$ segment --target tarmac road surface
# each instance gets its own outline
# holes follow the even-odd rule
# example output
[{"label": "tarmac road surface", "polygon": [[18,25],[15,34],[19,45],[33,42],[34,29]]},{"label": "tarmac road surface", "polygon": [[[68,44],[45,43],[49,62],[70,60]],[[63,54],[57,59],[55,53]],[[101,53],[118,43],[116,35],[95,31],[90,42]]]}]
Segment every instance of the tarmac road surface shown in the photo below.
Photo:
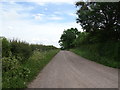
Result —
[{"label": "tarmac road surface", "polygon": [[39,73],[35,80],[32,81],[28,86],[28,88],[118,88],[118,70],[113,68],[108,67],[97,63],[86,59],[79,56],[69,51],[60,51],[50,62],[50,63],[46,65],[44,69]]}]

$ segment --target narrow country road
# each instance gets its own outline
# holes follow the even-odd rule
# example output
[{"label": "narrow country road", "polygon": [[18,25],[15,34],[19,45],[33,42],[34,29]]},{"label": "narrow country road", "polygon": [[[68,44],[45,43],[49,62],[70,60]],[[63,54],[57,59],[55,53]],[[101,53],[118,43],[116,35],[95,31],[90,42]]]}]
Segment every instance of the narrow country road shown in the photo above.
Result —
[{"label": "narrow country road", "polygon": [[90,61],[75,54],[69,51],[60,51],[50,62],[39,74],[33,82],[31,82],[28,86],[28,88],[118,88],[118,70],[113,68],[107,67],[96,63],[92,61]]}]

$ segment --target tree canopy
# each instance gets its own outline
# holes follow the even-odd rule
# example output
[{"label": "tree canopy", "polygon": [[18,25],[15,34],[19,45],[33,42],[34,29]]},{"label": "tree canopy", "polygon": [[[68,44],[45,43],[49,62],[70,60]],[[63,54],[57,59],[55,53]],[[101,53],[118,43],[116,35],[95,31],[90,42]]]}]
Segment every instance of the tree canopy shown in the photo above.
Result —
[{"label": "tree canopy", "polygon": [[95,34],[97,38],[97,35],[99,39],[101,38],[100,42],[101,41],[112,40],[119,40],[120,38],[119,36],[120,32],[120,2],[78,2],[77,1],[76,6],[80,8],[77,11],[78,18],[77,19],[77,23],[80,23],[81,27],[82,25],[83,30],[92,34],[93,37]]},{"label": "tree canopy", "polygon": [[79,31],[75,28],[73,28],[65,30],[61,36],[59,43],[62,48],[67,49],[71,48],[78,47],[81,45],[86,44],[103,43],[110,41],[116,41],[114,42],[120,41],[120,2],[77,2],[76,5],[77,8],[78,6],[78,9],[76,13],[78,17],[77,16],[76,22],[80,24],[82,26],[83,30],[83,32],[77,32]]},{"label": "tree canopy", "polygon": [[78,32],[77,28],[73,28],[65,30],[64,29],[63,35],[62,33],[61,37],[59,41],[60,45],[62,48],[63,49],[68,49],[74,47],[74,43],[73,45],[74,40],[78,37],[79,32]]}]

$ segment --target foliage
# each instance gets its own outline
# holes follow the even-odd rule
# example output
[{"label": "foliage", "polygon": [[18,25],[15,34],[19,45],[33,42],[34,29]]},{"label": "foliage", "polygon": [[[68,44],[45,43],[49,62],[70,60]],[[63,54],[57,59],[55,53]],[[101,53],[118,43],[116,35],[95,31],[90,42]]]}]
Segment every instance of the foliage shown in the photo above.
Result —
[{"label": "foliage", "polygon": [[[34,51],[35,53],[30,57],[29,61],[24,64],[24,66],[29,68],[30,70],[31,71],[29,77],[28,75],[28,80],[27,81],[29,82],[33,80],[38,73],[42,70],[45,65],[49,63],[49,62],[53,57],[53,56],[57,54],[59,50],[51,50],[47,52],[44,52]],[[36,54],[37,52],[37,56]]]},{"label": "foliage", "polygon": [[75,52],[75,53],[88,59],[99,63],[104,65],[116,68],[120,68],[119,63],[120,63],[119,59],[119,55],[118,55],[120,51],[120,42],[108,42],[104,43],[90,44],[86,45],[88,44],[84,45],[82,45],[79,47],[75,49],[71,49],[71,51]]},{"label": "foliage", "polygon": [[15,40],[13,40],[10,42],[11,48],[12,49],[10,49],[12,53],[12,55],[16,57],[16,58],[21,57],[22,58],[21,61],[22,59],[21,63],[22,63],[26,60],[32,55],[32,51],[30,45],[28,43]]},{"label": "foliage", "polygon": [[30,71],[28,68],[24,67],[21,66],[19,62],[19,60],[18,60],[14,57],[6,57],[2,58],[2,77],[3,75],[2,80],[3,80],[2,85],[3,88],[20,88],[25,86],[25,82],[24,82],[28,75],[29,75]]},{"label": "foliage", "polygon": [[33,52],[35,50],[43,51],[47,51],[55,49],[57,49],[57,48],[51,45],[51,46],[40,45],[36,44],[31,44],[30,46]]},{"label": "foliage", "polygon": [[44,53],[37,50],[36,49],[33,53],[33,55],[28,59],[31,59],[35,61],[41,59],[45,58],[44,57]]},{"label": "foliage", "polygon": [[77,19],[77,23],[81,23],[80,24],[84,30],[84,31],[89,32],[93,36],[95,35],[97,39],[101,39],[100,40],[99,42],[103,41],[114,40],[120,40],[120,17],[119,19],[120,13],[120,2],[77,2],[76,5],[78,7],[80,7],[77,12],[78,17]]},{"label": "foliage", "polygon": [[76,28],[73,28],[65,30],[61,36],[60,40],[59,41],[59,42],[63,49],[68,49],[74,47],[74,43],[73,45],[74,39],[76,39],[79,33],[77,29]]},{"label": "foliage", "polygon": [[3,81],[2,84],[3,82],[2,87],[5,88],[23,88],[27,87],[28,82],[29,82],[35,78],[35,77],[42,69],[52,58],[59,50],[51,50],[47,52],[34,51],[33,55],[25,62],[23,63],[18,62],[21,60],[18,60],[14,57],[11,56],[2,58],[2,70],[3,68],[2,72],[3,78],[2,76]]},{"label": "foliage", "polygon": [[2,42],[2,49],[4,50],[1,50],[3,54],[2,56],[2,60],[1,58],[0,61],[2,61],[2,87],[5,88],[25,88],[28,82],[32,80],[38,73],[52,58],[59,50],[55,47],[53,46],[49,46],[34,44],[30,45],[30,44],[25,42],[16,40],[12,40],[8,41],[6,38],[2,37],[0,37],[0,39]]},{"label": "foliage", "polygon": [[9,55],[10,48],[10,44],[8,40],[6,38],[2,38],[2,56],[8,57]]},{"label": "foliage", "polygon": [[79,36],[74,40],[73,45],[74,43],[75,47],[78,47],[82,44],[86,44],[88,41],[88,37],[89,33],[85,32],[81,32],[77,35]]},{"label": "foliage", "polygon": [[21,60],[20,63],[24,63],[27,59],[28,61],[28,59],[32,54],[34,51],[35,50],[43,51],[47,51],[55,49],[58,49],[56,47],[52,46],[48,46],[36,44],[32,44],[30,45],[29,43],[17,40],[12,40],[8,41],[7,39],[3,37],[2,40],[2,57],[9,57],[9,56],[11,52],[12,56],[14,56],[16,59]]}]

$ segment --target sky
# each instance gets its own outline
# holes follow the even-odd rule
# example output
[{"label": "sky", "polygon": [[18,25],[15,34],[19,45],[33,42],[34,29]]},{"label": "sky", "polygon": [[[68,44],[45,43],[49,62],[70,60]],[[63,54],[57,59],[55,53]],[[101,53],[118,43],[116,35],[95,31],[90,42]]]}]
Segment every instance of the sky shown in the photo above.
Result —
[{"label": "sky", "polygon": [[16,39],[28,42],[29,43],[40,44],[49,45],[53,45],[57,47],[60,47],[58,42],[60,39],[60,37],[64,30],[71,28],[76,28],[80,31],[82,31],[81,26],[75,22],[77,17],[76,12],[77,8],[75,6],[75,2],[79,0],[0,0],[0,36],[3,36],[10,39]]}]

